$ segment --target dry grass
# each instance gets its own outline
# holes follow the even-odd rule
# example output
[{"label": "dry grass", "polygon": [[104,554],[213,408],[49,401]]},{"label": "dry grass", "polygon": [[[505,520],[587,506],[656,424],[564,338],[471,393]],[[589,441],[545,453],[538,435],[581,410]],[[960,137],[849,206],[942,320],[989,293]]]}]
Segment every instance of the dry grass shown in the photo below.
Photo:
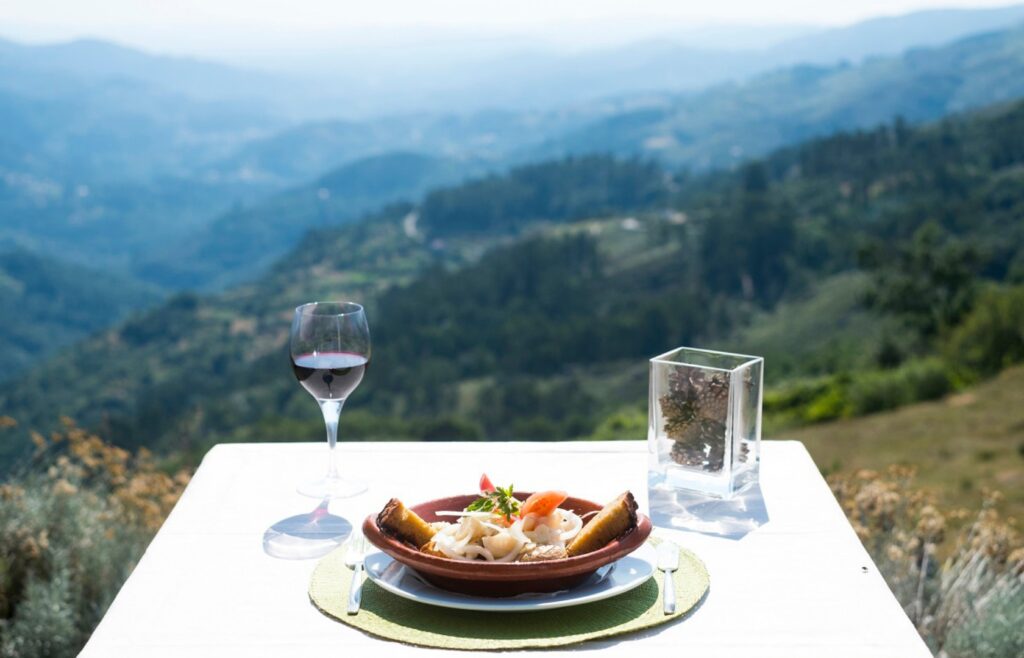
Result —
[{"label": "dry grass", "polygon": [[777,438],[791,438],[803,441],[819,466],[825,473],[852,473],[860,469],[884,470],[894,464],[915,466],[917,484],[933,492],[939,504],[978,510],[990,490],[1000,491],[1004,495],[995,505],[996,510],[1009,517],[1024,518],[1024,367],[1016,367],[964,392],[939,401],[914,405],[890,412],[791,430]]}]

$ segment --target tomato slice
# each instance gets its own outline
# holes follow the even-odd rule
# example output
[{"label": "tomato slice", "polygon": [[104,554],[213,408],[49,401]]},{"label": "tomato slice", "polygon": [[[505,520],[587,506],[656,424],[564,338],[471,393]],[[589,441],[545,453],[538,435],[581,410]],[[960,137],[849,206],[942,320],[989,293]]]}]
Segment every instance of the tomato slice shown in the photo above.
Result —
[{"label": "tomato slice", "polygon": [[521,517],[531,514],[541,517],[550,515],[558,506],[566,500],[568,496],[566,492],[553,490],[534,493],[525,500],[520,507],[519,513]]},{"label": "tomato slice", "polygon": [[495,487],[486,474],[482,474],[479,484],[479,490],[483,493],[487,493],[495,491]]}]

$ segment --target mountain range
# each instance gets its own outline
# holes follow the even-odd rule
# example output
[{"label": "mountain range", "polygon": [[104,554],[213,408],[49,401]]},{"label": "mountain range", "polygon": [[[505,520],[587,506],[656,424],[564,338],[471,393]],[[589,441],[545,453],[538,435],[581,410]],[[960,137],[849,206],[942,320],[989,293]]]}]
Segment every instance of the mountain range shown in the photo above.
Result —
[{"label": "mountain range", "polygon": [[[459,118],[409,118],[406,123],[420,138],[407,140],[426,153],[450,154],[434,161],[439,171],[431,175],[422,157],[403,152],[372,157],[342,165],[328,180],[351,180],[359,183],[331,190],[331,185],[306,184],[222,216],[183,240],[181,246],[162,251],[134,271],[150,282],[172,287],[210,288],[250,276],[292,246],[308,228],[350,220],[373,206],[396,200],[416,201],[428,187],[487,170],[499,172],[514,164],[597,152],[655,160],[673,169],[703,170],[732,167],[777,147],[841,130],[869,127],[900,117],[909,122],[929,121],[951,113],[1024,96],[1024,28],[973,36],[939,48],[915,50],[897,57],[877,57],[856,66],[793,67],[755,77],[745,83],[720,86],[699,93],[654,97],[608,104],[590,114],[559,113],[546,119],[544,113],[492,113]],[[403,133],[398,118],[383,120],[364,131],[351,122],[316,123],[281,133],[270,139],[253,141],[241,150],[236,162],[254,171],[278,171],[294,162],[322,166],[345,157],[353,143],[381,145]],[[329,204],[313,200],[322,188],[332,195]]]},{"label": "mountain range", "polygon": [[1024,92],[1024,27],[972,36],[941,47],[916,49],[895,57],[873,57],[856,66],[845,64],[827,67],[800,65],[753,77],[745,82],[725,85],[690,94],[652,96],[646,105],[596,121],[548,144],[542,151],[549,155],[577,152],[582,149],[641,155],[695,168],[728,167],[781,145],[840,130],[871,126],[898,116],[913,122],[935,119],[949,113],[1020,97]]},{"label": "mountain range", "polygon": [[[635,212],[678,218],[678,201],[664,201],[696,181],[729,181],[728,171],[780,147],[843,130],[868,129],[901,116],[904,126],[1024,96],[1024,28],[1011,27],[1024,16],[1024,6],[996,10],[925,12],[867,22],[838,30],[810,31],[746,50],[724,31],[720,48],[668,40],[570,56],[541,52],[484,63],[488,76],[460,78],[467,69],[452,68],[449,93],[437,95],[438,113],[428,104],[388,115],[346,119],[344,99],[323,100],[306,80],[191,59],[157,56],[93,40],[35,47],[0,40],[0,251],[5,257],[3,304],[23,312],[0,315],[0,341],[9,346],[1,379],[170,295],[168,327],[175,327],[184,308],[203,309],[208,298],[174,294],[183,290],[217,291],[231,301],[255,293],[288,305],[315,291],[334,296],[337,285],[376,295],[389,285],[415,279],[430,264],[464,268],[492,248],[517,241],[524,209],[533,208],[538,220],[574,223],[582,215]],[[611,203],[584,185],[592,153],[603,153],[630,164],[624,169],[608,167],[593,180],[628,180],[649,200]],[[352,258],[354,271],[316,276],[301,267],[326,244]],[[460,81],[472,80],[477,99],[463,102]],[[245,321],[231,324],[227,342],[247,333]],[[67,306],[67,326],[54,327],[61,303]],[[138,334],[158,338],[161,320]],[[552,180],[574,191],[571,198],[551,188]],[[112,419],[126,416],[113,406],[104,407]],[[30,326],[46,327],[29,340]],[[146,325],[146,314],[129,321]],[[85,310],[72,300],[90,300]]]},{"label": "mountain range", "polygon": [[[871,368],[891,350],[882,339],[890,320],[865,317],[863,276],[855,277],[863,245],[892,250],[919,240],[923,229],[972,243],[983,258],[976,270],[991,281],[1005,281],[1022,273],[1023,225],[1024,104],[1015,103],[917,128],[898,122],[783,149],[738,170],[695,175],[673,174],[649,163],[594,156],[526,166],[430,193],[421,204],[397,205],[343,226],[316,230],[258,279],[211,296],[181,295],[79,344],[0,388],[0,413],[12,414],[27,427],[45,428],[65,413],[125,444],[200,452],[213,440],[318,436],[315,406],[292,379],[285,349],[291,307],[314,298],[343,297],[366,302],[375,339],[374,366],[343,420],[346,437],[458,437],[533,438],[587,436],[645,399],[644,358],[672,345],[698,343],[735,349],[753,320],[789,335],[798,316],[820,323],[816,313],[799,309],[841,289],[850,308],[832,309],[836,317],[858,316],[845,333],[832,327],[828,342],[814,341],[790,351],[786,377],[809,377],[840,370]],[[606,180],[606,196],[593,196],[593,180]],[[65,394],[55,400],[50,392],[57,381]]]},{"label": "mountain range", "polygon": [[[1020,92],[1024,28],[981,33],[947,44],[918,48],[904,54],[865,56],[871,28],[887,34],[903,25],[893,18],[855,29],[860,50],[857,64],[822,56],[823,64],[791,63],[776,70],[686,93],[659,91],[687,87],[679,82],[666,81],[644,93],[624,93],[554,110],[473,112],[452,116],[410,115],[366,122],[328,121],[309,123],[248,144],[224,163],[224,172],[246,170],[270,179],[308,178],[357,154],[366,155],[372,148],[410,150],[512,163],[574,153],[603,152],[650,157],[693,168],[725,167],[775,147],[844,128],[867,126],[901,116],[913,121],[933,119],[950,112],[1016,97]],[[703,59],[690,66],[672,48],[654,45],[645,70],[704,69]],[[804,49],[824,48],[824,42],[810,40],[779,60],[788,63]],[[912,15],[925,26],[927,17],[949,19],[960,14]],[[1014,9],[1002,14],[1008,22],[1024,12]],[[880,36],[879,51],[889,52]],[[547,70],[539,64],[527,68]],[[939,40],[919,38],[929,44]]]},{"label": "mountain range", "polygon": [[19,94],[47,98],[67,92],[82,94],[98,88],[128,88],[199,103],[300,121],[331,117],[368,118],[383,114],[462,113],[493,109],[521,110],[553,110],[576,104],[587,104],[612,96],[670,89],[693,90],[796,64],[831,66],[844,61],[855,63],[872,56],[897,55],[910,48],[938,46],[980,32],[1004,29],[1024,20],[1024,6],[931,10],[871,19],[847,26],[826,28],[753,29],[744,25],[683,29],[625,45],[569,53],[513,39],[507,43],[440,34],[429,44],[426,35],[410,44],[383,39],[378,42],[363,40],[351,47],[312,48],[308,54],[277,63],[271,73],[247,64],[227,64],[186,57],[148,53],[95,39],[52,44],[25,44],[0,40],[0,87]]},{"label": "mountain range", "polygon": [[[857,64],[870,57],[899,55],[909,49],[937,47],[975,34],[1014,27],[1024,21],[1024,5],[999,8],[928,10],[899,16],[881,17],[846,26],[811,30],[764,45],[743,29],[719,28],[713,40],[682,33],[605,49],[574,53],[559,53],[541,48],[526,48],[481,56],[469,45],[459,61],[451,51],[433,70],[428,63],[415,62],[416,75],[402,75],[402,64],[378,70],[364,58],[350,58],[369,69],[365,74],[367,81],[396,77],[402,84],[376,86],[365,94],[397,107],[415,107],[439,112],[450,111],[454,103],[461,111],[498,107],[514,109],[547,110],[592,103],[609,98],[668,90],[694,91],[724,83],[739,82],[754,75],[799,64],[828,67],[843,63]],[[359,90],[358,73],[353,70],[345,81]],[[433,86],[435,76],[444,82]],[[339,54],[339,67],[345,59]]]}]

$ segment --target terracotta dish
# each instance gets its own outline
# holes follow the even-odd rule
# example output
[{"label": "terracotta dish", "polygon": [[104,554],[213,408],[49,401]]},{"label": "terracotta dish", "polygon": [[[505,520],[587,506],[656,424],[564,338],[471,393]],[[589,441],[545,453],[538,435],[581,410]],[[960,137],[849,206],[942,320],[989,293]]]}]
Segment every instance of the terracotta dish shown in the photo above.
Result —
[{"label": "terracotta dish", "polygon": [[[651,520],[645,515],[637,513],[637,527],[599,549],[579,556],[535,562],[494,563],[481,560],[465,561],[430,555],[384,533],[378,526],[375,514],[370,514],[363,523],[363,533],[372,544],[397,561],[415,570],[426,580],[434,585],[451,591],[480,596],[507,596],[535,592],[551,592],[570,588],[582,582],[601,567],[615,561],[639,548],[648,537],[652,529]],[[409,508],[428,522],[452,519],[437,517],[436,511],[461,510],[478,498],[479,493],[432,500]],[[570,510],[580,515],[601,510],[602,504],[569,496],[559,507]],[[514,497],[523,501],[531,494],[516,492]]]}]

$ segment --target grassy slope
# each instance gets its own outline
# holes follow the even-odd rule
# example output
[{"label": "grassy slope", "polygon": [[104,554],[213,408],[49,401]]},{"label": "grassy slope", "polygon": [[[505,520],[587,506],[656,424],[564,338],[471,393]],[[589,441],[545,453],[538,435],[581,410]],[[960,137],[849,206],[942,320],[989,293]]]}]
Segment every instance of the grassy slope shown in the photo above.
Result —
[{"label": "grassy slope", "polygon": [[840,469],[848,473],[860,468],[881,469],[893,463],[914,464],[918,467],[917,482],[939,494],[944,503],[976,508],[983,488],[999,490],[1006,496],[1000,504],[1001,510],[1018,518],[1024,518],[1024,404],[1024,367],[1015,367],[964,392],[939,401],[914,405],[890,412],[794,430],[773,438],[790,438],[803,441],[820,467],[826,471]]}]

